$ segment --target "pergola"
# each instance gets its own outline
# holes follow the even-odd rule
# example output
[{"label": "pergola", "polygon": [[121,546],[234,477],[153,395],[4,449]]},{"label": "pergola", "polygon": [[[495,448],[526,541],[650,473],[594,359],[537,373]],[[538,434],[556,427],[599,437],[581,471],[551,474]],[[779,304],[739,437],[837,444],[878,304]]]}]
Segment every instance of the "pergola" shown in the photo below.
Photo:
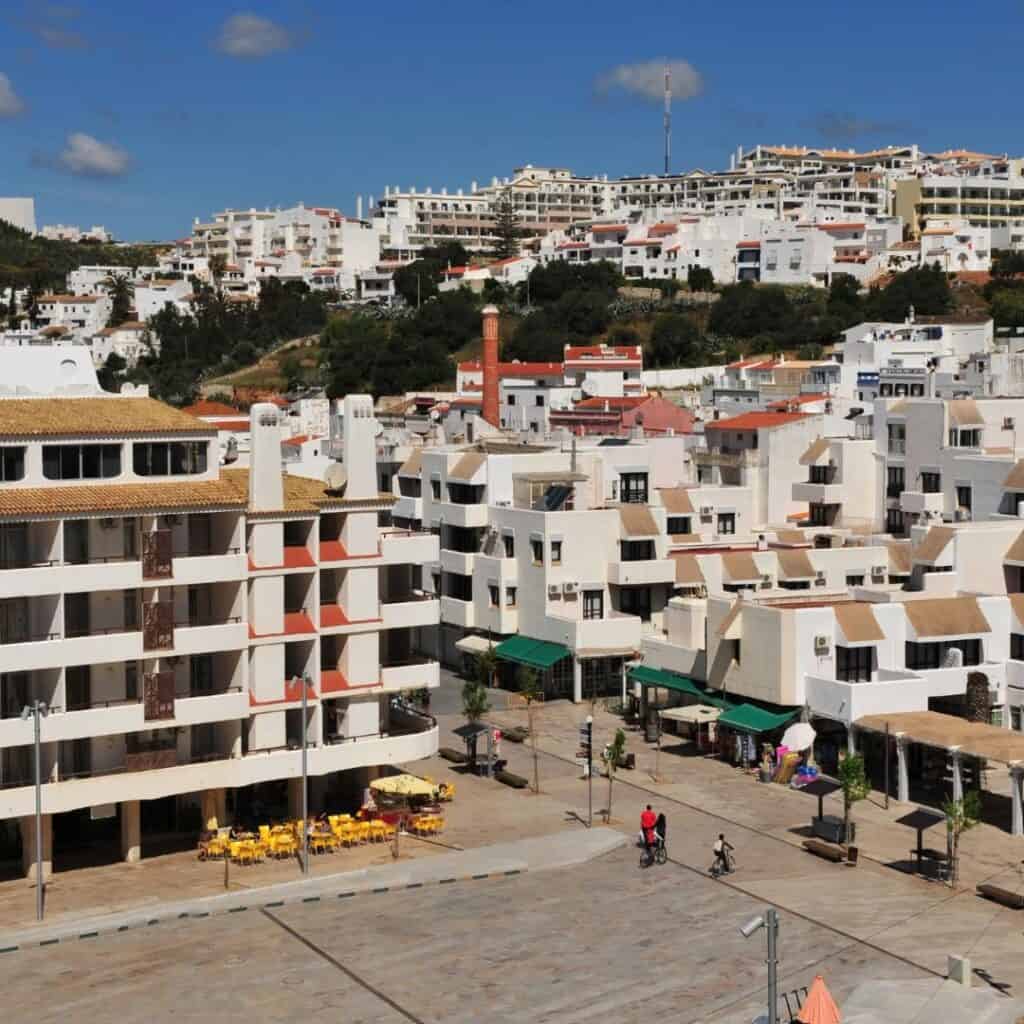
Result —
[{"label": "pergola", "polygon": [[962,760],[963,755],[992,761],[1006,765],[1010,773],[1012,802],[1012,835],[1024,835],[1024,798],[1021,793],[1024,776],[1024,735],[1007,729],[932,711],[919,711],[864,716],[854,723],[855,728],[877,733],[888,733],[896,739],[898,765],[897,772],[897,799],[902,802],[909,801],[909,780],[907,758],[907,744],[914,743],[948,751],[952,759],[953,797],[956,801],[963,797]]}]

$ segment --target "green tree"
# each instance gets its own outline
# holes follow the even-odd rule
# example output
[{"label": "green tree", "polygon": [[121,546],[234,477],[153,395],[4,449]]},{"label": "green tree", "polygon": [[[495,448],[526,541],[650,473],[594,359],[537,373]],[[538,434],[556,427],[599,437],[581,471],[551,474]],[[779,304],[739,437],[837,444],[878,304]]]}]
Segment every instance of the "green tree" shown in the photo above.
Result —
[{"label": "green tree", "polygon": [[495,223],[493,229],[495,241],[492,251],[494,258],[499,260],[517,257],[520,253],[520,240],[522,236],[522,231],[510,191],[506,189],[498,200],[495,207]]},{"label": "green tree", "polygon": [[111,309],[107,322],[107,327],[116,327],[128,320],[131,312],[134,293],[133,288],[127,276],[120,274],[114,274],[110,279],[106,287],[107,293],[111,300]]},{"label": "green tree", "polygon": [[656,316],[652,330],[648,352],[651,365],[655,367],[695,366],[700,364],[702,350],[698,331],[691,318],[682,313],[666,313]]},{"label": "green tree", "polygon": [[215,288],[219,289],[221,280],[222,280],[227,268],[227,261],[224,255],[219,253],[210,255],[208,259],[208,264],[211,277]]},{"label": "green tree", "polygon": [[519,693],[527,705],[528,725],[533,759],[534,779],[534,793],[539,795],[539,760],[534,712],[534,705],[544,699],[538,672],[530,667],[523,666],[519,670]]},{"label": "green tree", "polygon": [[993,253],[991,271],[992,279],[1008,279],[1024,274],[1024,252],[1008,250],[999,250]]},{"label": "green tree", "polygon": [[834,274],[830,282],[826,310],[829,315],[839,321],[838,329],[842,330],[863,321],[863,301],[861,297],[859,282],[850,274]]},{"label": "green tree", "polygon": [[850,754],[841,759],[838,768],[839,783],[843,793],[844,803],[844,840],[848,843],[850,839],[851,814],[853,805],[868,796],[870,792],[870,785],[867,779],[864,760],[860,754]]},{"label": "green tree", "polygon": [[993,292],[991,299],[991,313],[996,326],[1003,327],[1019,327],[1024,326],[1024,288],[1004,288]]},{"label": "green tree", "polygon": [[499,660],[492,645],[485,650],[481,651],[475,656],[476,670],[476,680],[481,687],[488,688],[494,686],[499,663]]},{"label": "green tree", "polygon": [[476,723],[491,710],[487,690],[476,680],[467,680],[462,689],[462,710],[464,715],[470,723]]},{"label": "green tree", "polygon": [[687,278],[687,285],[690,291],[695,292],[709,292],[714,290],[714,280],[713,275],[710,269],[694,265],[688,269]]},{"label": "green tree", "polygon": [[605,824],[611,823],[612,809],[613,783],[619,766],[625,755],[626,735],[622,728],[617,728],[612,742],[604,751],[602,755],[608,779],[608,799],[605,811]]},{"label": "green tree", "polygon": [[100,387],[105,391],[117,393],[125,378],[125,373],[127,369],[127,362],[118,352],[111,352],[108,356],[103,365],[97,372],[97,377]]},{"label": "green tree", "polygon": [[959,879],[960,840],[964,832],[968,831],[979,823],[982,811],[981,793],[976,790],[967,793],[959,800],[948,799],[943,804],[943,811],[946,817],[947,837],[950,859],[949,879],[951,886],[955,886]]},{"label": "green tree", "polygon": [[952,296],[946,275],[936,263],[931,265],[912,269],[896,275],[884,289],[873,288],[864,304],[865,319],[887,322],[901,322],[908,316],[911,306],[917,315],[939,315],[947,313],[952,307]]}]

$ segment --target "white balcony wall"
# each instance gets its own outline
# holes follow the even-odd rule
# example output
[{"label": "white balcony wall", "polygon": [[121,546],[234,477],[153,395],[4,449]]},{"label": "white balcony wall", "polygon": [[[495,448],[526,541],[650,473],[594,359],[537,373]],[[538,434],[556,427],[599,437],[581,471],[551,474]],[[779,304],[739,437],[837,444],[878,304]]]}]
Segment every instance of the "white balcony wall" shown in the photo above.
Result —
[{"label": "white balcony wall", "polygon": [[[402,601],[381,605],[382,628],[389,629],[437,625],[440,621],[441,610],[439,600],[423,599],[422,600]],[[471,606],[472,602],[465,602]]]},{"label": "white balcony wall", "polygon": [[807,675],[805,679],[806,697],[811,713],[849,724],[866,715],[928,710],[928,697],[934,695],[925,679],[917,677],[851,683],[823,677]]},{"label": "white balcony wall", "polygon": [[386,666],[381,668],[381,678],[382,686],[385,691],[398,691],[408,689],[415,689],[423,687],[434,688],[438,687],[440,682],[440,670],[439,663],[435,661],[429,661],[406,665]]},{"label": "white balcony wall", "polygon": [[667,559],[662,560],[622,561],[608,563],[608,583],[614,585],[642,585],[675,583],[675,562]]},{"label": "white balcony wall", "polygon": [[474,605],[472,601],[464,601],[454,598],[445,596],[440,598],[440,613],[444,623],[469,628],[474,627],[475,621]]},{"label": "white balcony wall", "polygon": [[173,573],[172,582],[176,585],[187,585],[245,579],[247,572],[246,556],[242,554],[235,555],[220,555],[185,557],[177,557],[172,560]]}]

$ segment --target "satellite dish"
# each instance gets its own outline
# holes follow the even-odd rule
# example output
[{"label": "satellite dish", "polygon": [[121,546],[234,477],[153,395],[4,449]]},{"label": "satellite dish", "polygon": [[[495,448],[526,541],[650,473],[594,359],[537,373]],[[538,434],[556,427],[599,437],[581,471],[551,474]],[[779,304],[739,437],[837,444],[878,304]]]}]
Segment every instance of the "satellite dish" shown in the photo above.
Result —
[{"label": "satellite dish", "polygon": [[341,492],[345,489],[347,482],[347,473],[343,466],[339,463],[334,462],[327,466],[324,477],[327,490],[333,492]]}]

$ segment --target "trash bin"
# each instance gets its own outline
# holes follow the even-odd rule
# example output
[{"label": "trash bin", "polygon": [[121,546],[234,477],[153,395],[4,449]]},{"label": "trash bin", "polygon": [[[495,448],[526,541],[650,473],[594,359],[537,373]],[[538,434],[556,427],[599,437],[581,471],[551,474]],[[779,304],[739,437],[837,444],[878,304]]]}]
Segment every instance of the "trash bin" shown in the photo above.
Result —
[{"label": "trash bin", "polygon": [[645,725],[645,740],[648,742],[657,742],[659,733],[659,723],[657,711],[654,709],[649,709]]}]

